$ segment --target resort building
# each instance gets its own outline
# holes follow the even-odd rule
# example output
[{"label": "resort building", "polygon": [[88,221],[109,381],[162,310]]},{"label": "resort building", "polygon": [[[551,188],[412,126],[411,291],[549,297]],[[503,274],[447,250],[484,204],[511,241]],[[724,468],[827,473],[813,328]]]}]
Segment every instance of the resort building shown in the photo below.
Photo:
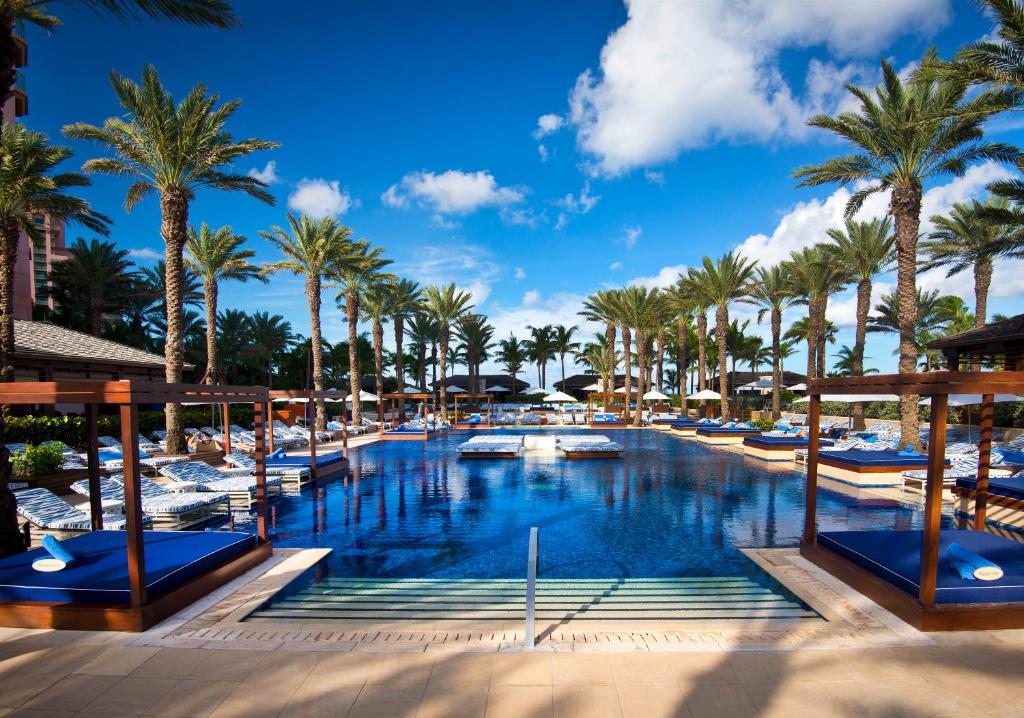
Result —
[{"label": "resort building", "polygon": [[972,365],[993,366],[1008,370],[1019,371],[1024,370],[1024,313],[1007,319],[990,323],[984,326],[928,343],[928,348],[941,351],[948,369],[954,371],[962,369],[971,371]]},{"label": "resort building", "polygon": [[[554,389],[571,395],[581,400],[585,399],[588,393],[585,388],[600,382],[600,377],[595,374],[582,373],[570,376],[563,381],[558,381],[553,384]],[[617,374],[615,378],[616,388],[625,386],[625,374]],[[633,376],[631,379],[632,385],[636,386],[639,380],[638,377]]]},{"label": "resort building", "polygon": [[[737,388],[759,380],[766,375],[770,377],[771,373],[770,367],[767,371],[755,372],[731,371],[726,373],[727,390],[731,394],[735,392]],[[807,379],[806,375],[785,370],[782,374],[782,386],[787,387],[805,383]],[[709,383],[710,388],[717,391],[719,384],[719,378],[716,373]]]},{"label": "resort building", "polygon": [[[492,387],[502,387],[508,390],[510,396],[514,387],[516,393],[521,393],[530,386],[527,382],[520,379],[513,379],[510,375],[500,374],[481,374],[474,377],[478,383],[476,391],[483,392]],[[447,377],[445,387],[458,387],[469,390],[471,379],[469,375],[458,374]],[[437,380],[433,386],[435,392],[439,389],[441,382]],[[503,395],[499,391],[498,396]]]}]

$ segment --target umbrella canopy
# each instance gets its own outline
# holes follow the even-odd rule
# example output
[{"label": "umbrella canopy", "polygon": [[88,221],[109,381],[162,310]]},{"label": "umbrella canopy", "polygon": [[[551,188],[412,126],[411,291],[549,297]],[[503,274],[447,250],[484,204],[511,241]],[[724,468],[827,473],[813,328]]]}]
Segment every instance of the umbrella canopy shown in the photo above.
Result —
[{"label": "umbrella canopy", "polygon": [[737,388],[737,391],[754,391],[771,389],[773,386],[772,380],[763,378],[741,386]]},{"label": "umbrella canopy", "polygon": [[541,387],[530,387],[521,393],[525,395],[542,394],[546,394],[547,390]]},{"label": "umbrella canopy", "polygon": [[554,393],[547,395],[543,398],[543,401],[555,403],[560,402],[576,402],[575,398],[563,392],[554,392]]},{"label": "umbrella canopy", "polygon": [[[310,399],[303,397],[279,397],[271,399],[273,403],[308,403]],[[323,401],[333,403],[341,402],[343,400],[336,398],[324,398]]]},{"label": "umbrella canopy", "polygon": [[711,390],[706,389],[685,397],[689,400],[720,400],[721,396],[719,393]]},{"label": "umbrella canopy", "polygon": [[[821,401],[827,402],[855,403],[862,402],[895,402],[900,400],[900,396],[892,394],[824,394],[820,396]],[[811,397],[804,397],[794,401],[793,403],[809,403]]]},{"label": "umbrella canopy", "polygon": [[[982,403],[982,394],[950,394],[948,397],[948,405],[953,407],[973,405]],[[1011,394],[996,394],[994,397],[994,403],[1007,403],[1024,401],[1024,397]],[[930,405],[931,401],[931,397],[927,397],[918,403],[922,405]]]},{"label": "umbrella canopy", "polygon": [[401,393],[410,394],[424,393],[420,389],[416,387],[407,386],[403,388]]},{"label": "umbrella canopy", "polygon": [[446,386],[446,392],[450,394],[466,393],[467,390],[457,386]]},{"label": "umbrella canopy", "polygon": [[484,392],[491,393],[489,392],[500,393],[506,393],[512,390],[499,385],[495,386],[489,387],[484,389]]},{"label": "umbrella canopy", "polygon": [[[627,389],[623,386],[615,389],[614,393],[619,394],[625,394]],[[631,393],[638,393],[638,387],[631,387]]]},{"label": "umbrella canopy", "polygon": [[587,392],[597,392],[602,391],[602,387],[599,383],[595,382],[583,388],[582,391]]},{"label": "umbrella canopy", "polygon": [[[360,403],[365,402],[379,402],[380,398],[376,395],[365,390],[361,390],[358,396],[358,400]],[[351,403],[352,399],[352,395],[351,394],[346,397],[345,401]]]},{"label": "umbrella canopy", "polygon": [[784,387],[788,390],[793,391],[806,391],[807,387],[806,383],[799,383],[788,387]]},{"label": "umbrella canopy", "polygon": [[653,400],[664,401],[668,401],[669,397],[661,392],[656,390],[646,392],[643,396],[642,399],[646,401]]}]

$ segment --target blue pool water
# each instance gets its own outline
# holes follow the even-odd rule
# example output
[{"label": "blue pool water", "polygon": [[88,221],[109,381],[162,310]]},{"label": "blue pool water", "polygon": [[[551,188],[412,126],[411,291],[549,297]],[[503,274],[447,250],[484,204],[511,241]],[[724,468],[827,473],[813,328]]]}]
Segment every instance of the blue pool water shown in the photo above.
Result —
[{"label": "blue pool water", "polygon": [[[348,475],[275,502],[273,529],[277,547],[327,547],[333,549],[324,567],[331,576],[370,578],[522,578],[525,572],[529,527],[539,526],[542,575],[547,578],[637,578],[738,575],[751,572],[754,565],[739,552],[741,548],[796,546],[803,527],[804,476],[788,462],[774,464],[654,431],[602,430],[625,448],[622,459],[567,460],[561,456],[530,456],[516,460],[459,460],[454,448],[472,434],[458,431],[426,442],[381,442],[353,450]],[[918,508],[894,501],[860,500],[824,488],[817,499],[820,530],[920,527],[922,515]]]}]

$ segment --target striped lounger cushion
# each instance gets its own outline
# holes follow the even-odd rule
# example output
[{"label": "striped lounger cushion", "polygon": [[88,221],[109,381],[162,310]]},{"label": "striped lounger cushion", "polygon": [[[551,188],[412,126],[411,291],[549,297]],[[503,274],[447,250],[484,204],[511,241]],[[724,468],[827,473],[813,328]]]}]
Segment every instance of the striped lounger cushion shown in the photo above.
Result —
[{"label": "striped lounger cushion", "polygon": [[[203,462],[188,462],[160,468],[160,474],[177,481],[188,481],[196,483],[200,490],[224,492],[237,492],[254,491],[256,487],[256,481],[255,477],[240,476],[236,477],[229,476]],[[267,486],[280,485],[280,477],[267,477],[266,482]]]},{"label": "striped lounger cushion", "polygon": [[[284,476],[293,477],[297,476],[301,477],[310,474],[310,469],[299,466],[268,466],[265,467],[267,476]],[[232,466],[238,468],[243,468],[255,472],[256,468],[256,460],[249,456],[240,452],[232,451],[230,455],[225,456],[225,461]]]},{"label": "striped lounger cushion", "polygon": [[[34,488],[15,493],[18,512],[27,520],[43,529],[56,530],[90,530],[92,526],[90,516],[78,510],[46,489]],[[125,519],[104,517],[104,528],[118,530],[124,529]]]}]

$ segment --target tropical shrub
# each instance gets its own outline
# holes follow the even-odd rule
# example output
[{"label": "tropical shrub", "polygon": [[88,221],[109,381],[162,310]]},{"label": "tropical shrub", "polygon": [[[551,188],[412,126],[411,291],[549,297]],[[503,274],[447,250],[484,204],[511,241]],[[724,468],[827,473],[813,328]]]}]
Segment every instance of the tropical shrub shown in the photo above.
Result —
[{"label": "tropical shrub", "polygon": [[761,417],[750,421],[756,428],[765,431],[771,431],[774,427],[774,421],[769,417]]},{"label": "tropical shrub", "polygon": [[13,452],[12,458],[13,474],[20,477],[35,477],[53,474],[60,470],[63,464],[63,450],[58,446],[51,446],[27,444],[24,451]]}]

